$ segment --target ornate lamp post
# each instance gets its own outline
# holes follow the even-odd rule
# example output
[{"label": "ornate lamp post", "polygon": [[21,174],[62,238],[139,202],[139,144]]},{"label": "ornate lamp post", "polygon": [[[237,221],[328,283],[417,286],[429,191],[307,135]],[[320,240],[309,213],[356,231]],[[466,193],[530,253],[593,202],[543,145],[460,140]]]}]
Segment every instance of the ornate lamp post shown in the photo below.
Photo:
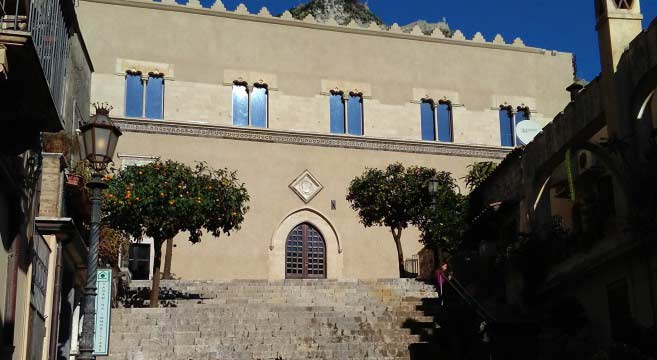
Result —
[{"label": "ornate lamp post", "polygon": [[435,175],[429,180],[428,185],[428,190],[431,197],[432,206],[435,206],[436,200],[436,196],[438,192],[439,188],[439,181],[438,177]]},{"label": "ornate lamp post", "polygon": [[83,310],[84,319],[80,344],[80,350],[77,359],[84,360],[94,359],[95,304],[96,290],[96,278],[100,232],[101,190],[108,187],[103,181],[101,173],[106,169],[108,163],[112,161],[118,140],[122,134],[119,128],[113,125],[109,115],[112,108],[106,104],[94,104],[97,113],[91,117],[90,122],[80,128],[83,148],[81,152],[94,171],[91,180],[87,185],[92,191],[91,202],[91,226],[87,264],[87,282],[85,287],[84,306]]}]

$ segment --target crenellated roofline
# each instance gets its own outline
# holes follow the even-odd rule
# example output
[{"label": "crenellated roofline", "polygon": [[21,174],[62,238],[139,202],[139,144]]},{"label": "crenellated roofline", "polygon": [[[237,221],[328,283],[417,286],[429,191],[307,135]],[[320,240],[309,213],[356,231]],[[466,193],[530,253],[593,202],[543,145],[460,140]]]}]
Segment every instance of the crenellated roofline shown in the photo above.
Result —
[{"label": "crenellated roofline", "polygon": [[324,22],[317,19],[310,15],[302,20],[295,19],[289,11],[285,11],[280,17],[273,16],[265,6],[257,14],[251,13],[244,4],[240,4],[234,11],[227,10],[221,0],[217,0],[210,8],[203,7],[198,0],[190,0],[186,5],[179,4],[174,0],[164,0],[157,2],[150,0],[81,0],[90,2],[172,11],[258,22],[323,30],[402,39],[440,43],[464,46],[479,47],[542,54],[549,52],[553,54],[558,52],[526,46],[520,38],[516,38],[512,43],[507,43],[501,35],[497,34],[492,41],[486,40],[481,32],[477,32],[471,39],[467,39],[461,30],[454,30],[452,37],[446,37],[438,27],[429,35],[425,34],[417,23],[409,32],[405,32],[399,24],[395,23],[388,27],[379,25],[373,22],[368,24],[359,24],[352,20],[349,24],[343,25],[339,24],[333,17]]}]

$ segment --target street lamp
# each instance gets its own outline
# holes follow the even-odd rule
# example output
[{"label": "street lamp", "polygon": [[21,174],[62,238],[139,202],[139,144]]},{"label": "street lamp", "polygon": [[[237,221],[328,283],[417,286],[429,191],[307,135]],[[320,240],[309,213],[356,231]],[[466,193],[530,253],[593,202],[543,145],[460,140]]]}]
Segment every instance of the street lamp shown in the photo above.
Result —
[{"label": "street lamp", "polygon": [[84,305],[84,319],[80,344],[77,359],[82,360],[89,360],[94,359],[95,304],[96,290],[96,278],[100,232],[101,190],[108,187],[102,180],[101,172],[105,170],[108,164],[112,161],[118,140],[122,134],[119,128],[113,125],[109,115],[112,108],[106,104],[94,104],[97,113],[91,117],[90,122],[80,128],[82,149],[81,154],[88,161],[93,170],[92,179],[87,185],[92,191],[91,200],[91,225],[87,263],[87,280],[85,288]]},{"label": "street lamp", "polygon": [[428,190],[431,197],[432,206],[433,205],[435,205],[436,200],[436,196],[438,192],[439,188],[439,179],[437,175],[433,175],[431,179],[429,180],[428,185]]}]

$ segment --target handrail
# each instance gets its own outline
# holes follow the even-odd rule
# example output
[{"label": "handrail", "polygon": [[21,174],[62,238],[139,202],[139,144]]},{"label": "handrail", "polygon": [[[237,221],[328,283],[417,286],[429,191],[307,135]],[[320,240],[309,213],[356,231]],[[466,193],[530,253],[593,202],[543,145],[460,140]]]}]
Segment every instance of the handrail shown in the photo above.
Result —
[{"label": "handrail", "polygon": [[478,315],[484,320],[488,322],[493,322],[497,319],[480,303],[472,296],[454,276],[449,276],[451,277],[447,277],[447,282],[464,301],[474,308]]}]

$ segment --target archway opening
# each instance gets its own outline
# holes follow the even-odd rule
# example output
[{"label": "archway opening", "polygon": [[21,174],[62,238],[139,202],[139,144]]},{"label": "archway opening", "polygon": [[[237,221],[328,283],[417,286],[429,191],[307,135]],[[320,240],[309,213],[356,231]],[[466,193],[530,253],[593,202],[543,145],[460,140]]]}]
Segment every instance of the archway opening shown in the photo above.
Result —
[{"label": "archway opening", "polygon": [[288,234],[285,249],[285,279],[323,279],[327,277],[326,260],[326,244],[320,231],[312,225],[308,223],[302,223],[297,226]]}]

